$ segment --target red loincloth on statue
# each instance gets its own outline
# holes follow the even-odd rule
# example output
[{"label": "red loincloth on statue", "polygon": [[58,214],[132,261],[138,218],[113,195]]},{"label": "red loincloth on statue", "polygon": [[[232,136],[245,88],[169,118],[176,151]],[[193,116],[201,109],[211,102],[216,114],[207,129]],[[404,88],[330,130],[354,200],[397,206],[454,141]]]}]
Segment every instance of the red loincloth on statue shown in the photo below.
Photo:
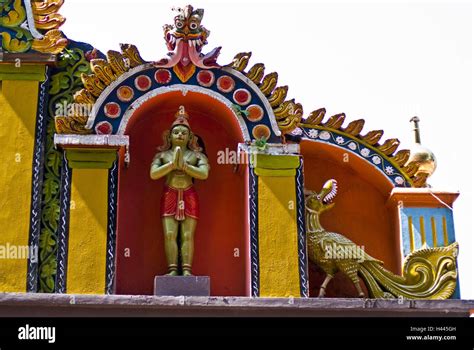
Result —
[{"label": "red loincloth on statue", "polygon": [[174,216],[176,220],[181,221],[188,217],[198,219],[199,215],[199,205],[197,192],[192,185],[186,189],[177,189],[169,186],[165,186],[161,201],[161,211],[160,209],[161,216]]}]

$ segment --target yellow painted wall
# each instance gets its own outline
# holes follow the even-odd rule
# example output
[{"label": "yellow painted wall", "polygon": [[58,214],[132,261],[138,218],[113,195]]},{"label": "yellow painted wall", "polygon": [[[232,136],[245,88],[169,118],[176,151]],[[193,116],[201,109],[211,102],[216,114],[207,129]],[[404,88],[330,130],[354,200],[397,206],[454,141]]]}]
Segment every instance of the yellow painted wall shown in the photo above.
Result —
[{"label": "yellow painted wall", "polygon": [[[29,242],[30,207],[31,201],[32,161],[33,156],[38,89],[39,81],[13,81],[5,80],[0,82],[1,86],[0,101],[0,224],[0,246],[27,246]],[[26,292],[27,259],[0,259],[0,292]]]},{"label": "yellow painted wall", "polygon": [[259,242],[260,276],[260,297],[300,297],[300,281],[299,274],[296,212],[295,177],[281,177],[259,176],[258,181],[258,220]]},{"label": "yellow painted wall", "polygon": [[67,281],[66,289],[68,294],[105,294],[105,288],[107,225],[107,207],[108,169],[73,169],[72,179],[70,221],[68,250]]}]

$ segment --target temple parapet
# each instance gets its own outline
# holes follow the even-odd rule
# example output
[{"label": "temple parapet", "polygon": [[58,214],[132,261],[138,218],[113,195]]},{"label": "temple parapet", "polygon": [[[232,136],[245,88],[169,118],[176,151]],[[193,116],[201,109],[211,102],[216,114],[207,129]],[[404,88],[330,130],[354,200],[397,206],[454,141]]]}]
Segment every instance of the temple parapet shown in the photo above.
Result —
[{"label": "temple parapet", "polygon": [[[429,188],[427,182],[438,165],[434,153],[420,144],[419,117],[413,117],[416,147],[401,150],[399,138],[385,138],[383,129],[364,131],[364,119],[348,121],[344,112],[326,116],[325,108],[316,109],[304,118],[303,106],[288,96],[289,86],[278,86],[278,72],[266,72],[264,63],[250,64],[251,52],[240,52],[227,65],[217,62],[221,47],[205,50],[210,32],[201,24],[205,11],[188,6],[176,9],[172,24],[164,25],[165,57],[146,62],[134,44],[118,44],[119,49],[102,53],[91,45],[68,40],[58,29],[65,20],[57,12],[63,1],[14,1],[10,19],[1,25],[3,51],[0,55],[1,102],[0,107],[5,132],[0,135],[3,164],[11,164],[0,176],[0,198],[6,198],[2,219],[5,233],[0,237],[0,244],[35,247],[39,253],[24,260],[0,261],[0,292],[154,295],[155,279],[186,285],[183,281],[205,280],[205,294],[214,297],[330,298],[439,299],[458,298],[456,255],[458,250],[453,225],[453,204],[459,194]],[[21,40],[13,39],[13,33],[23,33]]]}]

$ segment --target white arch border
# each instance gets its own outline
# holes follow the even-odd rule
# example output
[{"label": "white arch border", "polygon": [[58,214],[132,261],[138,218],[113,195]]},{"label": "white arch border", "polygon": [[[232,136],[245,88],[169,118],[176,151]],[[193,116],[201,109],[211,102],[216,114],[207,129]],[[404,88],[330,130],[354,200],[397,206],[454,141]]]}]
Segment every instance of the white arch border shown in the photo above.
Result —
[{"label": "white arch border", "polygon": [[233,104],[230,100],[217,93],[212,90],[204,88],[199,86],[182,84],[175,84],[173,85],[160,87],[150,91],[134,101],[126,110],[121,120],[117,133],[117,135],[124,135],[129,120],[141,105],[147,101],[157,96],[178,91],[184,96],[189,92],[200,93],[211,97],[223,104],[230,110],[238,122],[244,139],[244,141],[251,141],[249,132],[245,122],[241,115],[237,114],[235,110],[232,108]]}]

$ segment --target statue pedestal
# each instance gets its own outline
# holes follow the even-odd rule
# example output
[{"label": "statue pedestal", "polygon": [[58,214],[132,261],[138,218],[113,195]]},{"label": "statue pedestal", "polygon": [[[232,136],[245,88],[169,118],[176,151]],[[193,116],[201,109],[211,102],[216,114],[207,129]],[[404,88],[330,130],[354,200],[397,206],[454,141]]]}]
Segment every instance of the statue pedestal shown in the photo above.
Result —
[{"label": "statue pedestal", "polygon": [[210,296],[210,276],[155,276],[154,285],[154,295],[159,296]]}]

